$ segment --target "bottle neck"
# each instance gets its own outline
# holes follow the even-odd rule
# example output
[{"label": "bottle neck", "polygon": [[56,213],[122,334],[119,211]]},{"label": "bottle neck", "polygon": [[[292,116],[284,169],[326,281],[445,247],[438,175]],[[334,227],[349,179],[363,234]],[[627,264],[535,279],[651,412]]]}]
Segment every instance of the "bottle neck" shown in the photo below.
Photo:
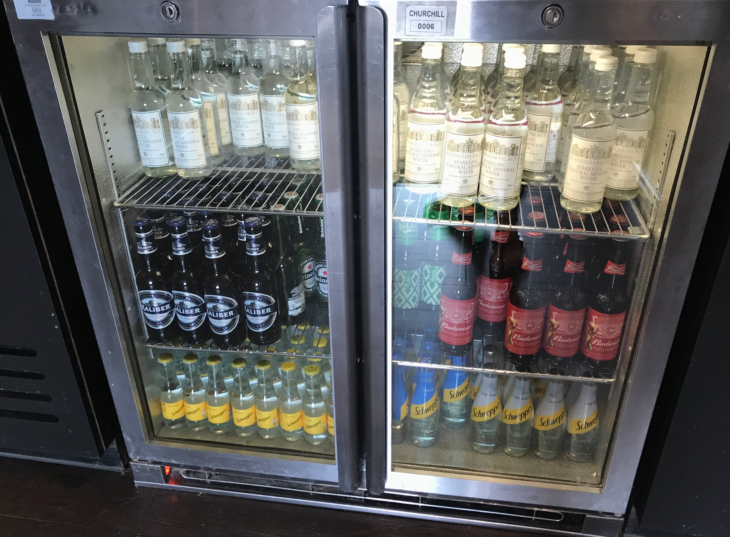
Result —
[{"label": "bottle neck", "polygon": [[186,379],[189,386],[194,386],[197,384],[203,384],[201,379],[197,364],[184,364],[185,374]]},{"label": "bottle neck", "polygon": [[539,281],[542,275],[543,263],[544,245],[537,241],[529,241],[525,241],[525,250],[522,265],[521,280],[527,283],[534,281]]},{"label": "bottle neck", "polygon": [[305,375],[305,383],[307,394],[315,400],[319,399],[322,400],[321,388],[318,376],[312,375]]},{"label": "bottle neck", "polygon": [[157,269],[157,261],[159,254],[157,250],[153,252],[149,253],[138,253],[140,261],[144,269],[148,272],[155,272]]},{"label": "bottle neck", "polygon": [[162,364],[164,369],[164,376],[168,389],[177,389],[179,386],[179,380],[177,376],[173,362],[170,363]]},{"label": "bottle neck", "polygon": [[133,72],[135,89],[139,91],[148,90],[154,87],[154,79],[151,60],[149,53],[132,53]]},{"label": "bottle neck", "polygon": [[264,75],[271,75],[280,74],[281,70],[281,58],[278,56],[272,56],[267,58],[264,62]]},{"label": "bottle neck", "polygon": [[299,394],[298,387],[298,380],[297,371],[296,370],[292,371],[282,371],[282,387],[286,390],[292,394],[295,394],[298,399]]},{"label": "bottle neck", "polygon": [[581,387],[579,397],[576,405],[581,405],[591,404],[596,402],[597,386],[595,383],[589,382],[581,383]]},{"label": "bottle neck", "polygon": [[218,66],[216,61],[215,46],[214,44],[210,45],[206,45],[200,49],[202,64],[204,71],[208,74],[215,75],[219,73]]},{"label": "bottle neck", "polygon": [[402,46],[394,47],[394,77],[397,82],[401,81],[403,77],[402,70]]},{"label": "bottle neck", "polygon": [[307,50],[305,46],[298,46],[294,47],[291,47],[291,60],[292,66],[291,75],[291,80],[294,81],[304,79],[308,73],[308,65]]},{"label": "bottle neck", "polygon": [[247,67],[246,60],[246,55],[244,51],[238,50],[234,50],[232,54],[231,72],[231,76],[239,76],[243,75],[246,71]]},{"label": "bottle neck", "polygon": [[608,111],[611,105],[614,86],[615,71],[599,71],[595,70],[593,89],[591,96],[591,103],[589,109],[597,112],[604,111]]},{"label": "bottle neck", "polygon": [[502,84],[500,94],[500,100],[502,107],[510,109],[518,109],[523,107],[523,99],[524,69],[519,69],[505,68],[502,80]]},{"label": "bottle neck", "polygon": [[585,91],[590,89],[591,74],[590,71],[590,54],[586,54],[584,50],[582,56],[581,61],[579,65],[578,80],[578,84],[579,88]]},{"label": "bottle neck", "polygon": [[571,54],[568,66],[565,71],[573,75],[573,80],[576,80],[577,70],[578,70],[581,57],[582,47],[577,45],[572,47]]},{"label": "bottle neck", "polygon": [[189,60],[185,52],[170,53],[171,67],[171,85],[173,89],[181,90],[189,88],[191,83],[190,64]]},{"label": "bottle neck", "polygon": [[456,228],[459,235],[456,240],[453,247],[452,264],[463,265],[471,264],[472,244],[472,232],[471,228],[465,229]]},{"label": "bottle neck", "polygon": [[560,53],[543,53],[538,72],[538,90],[555,89],[560,74],[559,70],[560,68],[559,63],[560,57]]},{"label": "bottle neck", "polygon": [[193,252],[189,252],[181,255],[175,255],[177,265],[179,272],[184,273],[191,271],[191,253]]},{"label": "bottle neck", "polygon": [[647,104],[649,100],[651,88],[653,70],[654,64],[644,64],[634,63],[631,70],[631,76],[626,95],[626,102],[633,104]]},{"label": "bottle neck", "polygon": [[246,251],[249,261],[254,272],[258,272],[263,270],[269,265],[269,253],[267,249],[267,245],[260,228],[255,235],[249,234],[247,232],[246,243]]},{"label": "bottle neck", "polygon": [[222,367],[220,364],[210,366],[209,370],[208,391],[211,391],[211,387],[217,392],[223,392],[227,391],[225,384]]},{"label": "bottle neck", "polygon": [[462,108],[481,108],[481,67],[468,67],[462,65],[456,98],[457,98],[457,107]]},{"label": "bottle neck", "polygon": [[422,69],[417,92],[421,98],[428,97],[436,99],[440,93],[440,81],[441,61],[437,59],[424,59],[422,65]]},{"label": "bottle neck", "polygon": [[201,45],[192,45],[188,48],[189,56],[190,54],[191,75],[193,79],[199,78],[202,76],[203,66],[203,62],[201,49]]},{"label": "bottle neck", "polygon": [[245,367],[238,367],[240,368],[235,368],[233,373],[234,377],[234,385],[238,388],[241,393],[250,393],[251,391],[250,381],[248,373]]}]

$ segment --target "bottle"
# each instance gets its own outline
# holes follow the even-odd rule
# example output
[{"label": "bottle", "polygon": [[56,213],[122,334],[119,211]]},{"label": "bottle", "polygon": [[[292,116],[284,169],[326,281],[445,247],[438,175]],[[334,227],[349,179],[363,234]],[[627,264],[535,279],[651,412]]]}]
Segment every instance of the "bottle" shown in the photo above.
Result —
[{"label": "bottle", "polygon": [[[455,100],[458,89],[458,85],[461,80],[461,63],[456,69],[450,80],[446,71],[447,62],[443,60],[442,64],[443,68],[441,74],[441,80],[446,102],[451,106],[451,101]],[[484,54],[484,47],[482,43],[462,43],[462,58],[465,51],[470,48],[475,49],[476,52],[467,53],[475,56],[478,52],[480,67],[482,66],[482,58]],[[481,73],[480,68],[480,99],[483,111],[486,112],[486,108],[484,108],[484,99],[486,88],[486,79]]]},{"label": "bottle", "polygon": [[[515,457],[522,457],[529,451],[534,420],[534,411],[531,397],[530,378],[517,374],[510,394],[505,403],[502,417],[505,440],[503,449],[506,454]],[[528,369],[518,365],[517,372],[526,373]]]},{"label": "bottle", "polygon": [[[284,216],[275,216],[275,227],[280,230],[281,240],[276,241],[285,248],[281,259],[276,268],[277,287],[280,293],[280,310],[286,309],[286,313],[282,312],[283,322],[288,326],[295,326],[306,320],[307,308],[302,277],[297,256],[294,249],[291,245],[291,239],[289,235],[289,229]],[[275,206],[274,210],[278,210]]]},{"label": "bottle", "polygon": [[[331,392],[331,369],[328,361],[320,358],[309,358],[308,360],[309,364],[318,366],[318,370],[317,374],[318,378],[318,382],[321,388],[323,399],[326,400]],[[317,340],[315,340],[316,345]]]},{"label": "bottle", "polygon": [[418,447],[431,447],[435,442],[437,437],[440,418],[440,401],[436,387],[435,374],[433,370],[419,368],[416,379],[416,383],[410,406],[410,429],[409,433],[411,442]]},{"label": "bottle", "polygon": [[297,368],[294,362],[290,361],[286,361],[281,365],[282,383],[282,389],[279,402],[280,408],[280,425],[282,432],[282,437],[288,441],[295,441],[301,439],[304,434],[303,398],[298,388]]},{"label": "bottle", "polygon": [[392,157],[391,161],[392,169],[392,184],[394,185],[400,181],[399,162],[399,135],[400,127],[399,112],[400,106],[397,97],[394,96],[392,105],[393,109],[392,124],[391,128],[392,132]]},{"label": "bottle", "polygon": [[486,373],[480,373],[478,379],[478,391],[472,405],[470,417],[471,423],[471,441],[474,451],[487,454],[492,453],[496,450],[498,444],[501,425],[502,409],[499,391],[499,379],[497,375]]},{"label": "bottle", "polygon": [[[308,310],[312,314],[316,308],[313,308],[317,302],[317,294],[318,292],[315,268],[314,245],[315,239],[310,236],[307,228],[303,228],[300,234],[300,241],[298,245],[297,252],[304,290]],[[305,223],[312,220],[312,218],[306,218]]]},{"label": "bottle", "polygon": [[165,220],[165,214],[159,210],[149,209],[147,213],[153,228],[154,235],[154,239],[159,251],[159,258],[161,269],[166,280],[171,276],[175,266],[175,262],[172,253],[172,244],[170,240],[169,226]]},{"label": "bottle", "polygon": [[571,130],[571,144],[560,202],[562,207],[567,210],[582,213],[592,213],[600,210],[610,171],[611,152],[616,138],[616,127],[613,117],[609,112],[617,59],[611,56],[605,56],[596,59],[595,72],[596,82],[593,89],[590,103],[585,111],[578,116]]},{"label": "bottle", "polygon": [[393,89],[394,95],[397,100],[398,132],[397,171],[400,175],[404,172],[405,168],[406,142],[408,130],[408,115],[411,98],[409,89],[407,85],[403,74],[402,59],[402,53],[403,43],[397,40],[394,44],[394,62]]},{"label": "bottle", "polygon": [[560,76],[558,80],[558,85],[565,106],[565,99],[575,88],[577,84],[577,77],[583,50],[583,46],[579,45],[568,45],[571,49],[571,53],[568,65],[566,69]]},{"label": "bottle", "polygon": [[[211,101],[215,109],[215,115],[218,122],[221,136],[221,153],[224,155],[231,153],[234,149],[232,139],[229,117],[227,94],[227,80],[225,76],[219,72],[218,63],[216,59],[216,39],[207,38],[201,40],[200,50],[202,63],[201,67],[207,80],[215,90],[214,97]],[[207,95],[203,94],[204,102]]]},{"label": "bottle", "polygon": [[204,287],[206,305],[209,327],[212,331],[214,343],[221,349],[238,347],[245,337],[245,329],[240,326],[239,284],[236,277],[229,271],[225,250],[222,243],[218,221],[209,218],[203,225],[206,258],[208,266]]},{"label": "bottle", "polygon": [[280,418],[279,399],[277,391],[274,385],[274,373],[275,369],[269,360],[264,359],[258,361],[255,367],[258,379],[258,383],[255,391],[256,413],[258,432],[260,437],[264,439],[270,439],[279,436],[280,432]]},{"label": "bottle", "polygon": [[623,61],[620,61],[617,71],[612,100],[612,110],[614,110],[624,102],[631,79],[635,54],[640,50],[650,48],[643,46],[636,45],[626,46],[624,54]]},{"label": "bottle", "polygon": [[567,69],[559,78],[558,83],[563,103],[563,109],[561,117],[561,127],[559,133],[556,161],[554,167],[555,173],[559,178],[562,164],[566,141],[568,119],[574,106],[572,96],[578,87],[581,74],[583,59],[588,57],[590,53],[584,53],[584,46],[580,45],[572,45],[570,61]]},{"label": "bottle", "polygon": [[184,179],[200,179],[212,173],[213,167],[208,141],[208,128],[204,111],[202,98],[199,92],[193,88],[190,76],[190,67],[184,40],[175,40],[166,42],[172,68],[171,89],[165,98],[165,104],[167,109],[177,172]]},{"label": "bottle", "polygon": [[130,98],[130,105],[140,157],[145,174],[150,177],[165,177],[174,175],[176,171],[173,156],[167,111],[165,107],[164,94],[153,79],[151,62],[147,42],[143,40],[133,40],[128,42],[128,47],[131,57],[133,66],[134,88]]},{"label": "bottle", "polygon": [[263,154],[265,150],[259,101],[259,79],[255,76],[251,67],[246,64],[246,41],[242,39],[231,39],[232,54],[231,75],[228,79],[226,85],[232,141],[236,154],[243,156],[257,156]]},{"label": "bottle", "polygon": [[217,38],[213,40],[214,42],[217,68],[221,75],[227,80],[231,76],[232,62],[232,39]]},{"label": "bottle", "polygon": [[[205,259],[205,254],[204,243],[202,237],[202,219],[197,211],[182,211],[186,222],[187,233],[193,249],[192,258],[193,262],[193,266],[204,267]],[[185,203],[185,200],[180,203]]]},{"label": "bottle", "polygon": [[334,444],[335,438],[335,432],[334,409],[333,394],[330,395],[326,402],[327,420],[328,437]]},{"label": "bottle", "polygon": [[502,80],[501,98],[494,105],[494,110],[489,116],[486,132],[480,177],[479,202],[487,208],[497,210],[510,210],[518,205],[528,130],[528,122],[523,99],[523,80],[525,64],[525,56],[521,48],[509,48],[504,55],[504,73]]},{"label": "bottle", "polygon": [[476,324],[482,331],[483,339],[491,338],[495,341],[503,341],[504,337],[510,290],[512,286],[512,276],[514,272],[507,264],[506,252],[511,232],[496,230],[491,233],[491,249],[487,251],[480,276],[477,318]]},{"label": "bottle", "polygon": [[178,330],[174,323],[175,315],[175,307],[171,283],[161,271],[157,246],[153,233],[152,225],[149,219],[141,217],[135,220],[134,225],[137,242],[137,250],[139,261],[142,266],[136,276],[136,280],[139,301],[147,330],[148,342],[154,344],[160,344],[172,341],[178,336]]},{"label": "bottle", "polygon": [[[406,385],[406,376],[405,367],[398,365],[393,365],[393,388],[391,430],[391,444],[395,445],[401,443],[405,440],[406,426],[406,421],[409,409],[409,391]],[[402,354],[394,352],[392,356],[392,362],[398,362],[403,360]]]},{"label": "bottle", "polygon": [[295,170],[302,171],[314,171],[320,169],[320,150],[318,105],[317,100],[316,67],[313,57],[310,62],[307,57],[307,40],[293,40],[288,42],[291,48],[293,63],[292,77],[286,90],[285,101],[291,167]]},{"label": "bottle", "polygon": [[421,73],[415,93],[412,97],[408,113],[404,180],[406,187],[422,194],[437,192],[441,180],[442,160],[445,132],[446,104],[443,100],[440,89],[440,76],[442,45],[429,43],[422,47],[423,64]]},{"label": "bottle", "polygon": [[264,140],[267,156],[277,158],[284,158],[289,156],[289,146],[285,102],[285,94],[287,89],[288,81],[281,72],[281,57],[277,45],[272,41],[270,42],[271,54],[264,60],[264,73],[260,80],[260,102],[262,113]]},{"label": "bottle", "polygon": [[167,95],[171,88],[171,66],[166,47],[166,38],[155,37],[157,38],[148,38],[147,41],[149,48],[149,54],[154,81],[156,86],[163,95]]},{"label": "bottle", "polygon": [[393,323],[396,328],[405,331],[409,324],[412,328],[417,321],[419,299],[421,292],[421,276],[422,272],[421,261],[416,258],[416,245],[419,235],[418,224],[401,220],[397,222],[395,232],[396,238],[395,242],[394,255],[392,299],[393,307]]},{"label": "bottle", "polygon": [[461,62],[460,80],[446,116],[442,182],[443,198],[442,203],[450,206],[464,207],[473,205],[478,190],[481,160],[486,120],[481,101],[481,77],[482,51],[481,47],[464,47]]},{"label": "bottle", "polygon": [[[570,406],[567,417],[568,425],[563,444],[565,453],[568,458],[576,462],[592,462],[599,437],[599,421],[597,403],[597,385],[593,382],[581,382],[577,400]],[[587,372],[582,377],[593,378],[592,372]]]},{"label": "bottle", "polygon": [[[420,317],[428,316],[427,322],[434,325],[437,323],[440,304],[441,286],[446,275],[446,270],[449,263],[451,254],[450,233],[450,226],[435,224],[425,224],[425,251],[429,253],[424,258],[421,270],[420,302],[418,308]],[[429,219],[439,219],[448,217],[448,208],[437,201],[428,208]]]},{"label": "bottle", "polygon": [[318,366],[314,365],[309,365],[304,368],[306,391],[303,401],[304,421],[304,437],[307,443],[311,445],[320,445],[328,438],[326,408],[325,401],[320,384],[320,371]]},{"label": "bottle", "polygon": [[542,340],[543,328],[547,298],[547,286],[544,281],[542,272],[543,252],[543,233],[526,232],[523,237],[525,242],[525,249],[520,272],[510,292],[507,313],[505,338],[504,343],[507,361],[516,369],[522,367],[529,371],[535,371]]},{"label": "bottle", "polygon": [[504,71],[504,62],[507,50],[511,48],[519,48],[524,55],[524,46],[517,44],[502,44],[499,46],[498,57],[496,67],[488,77],[485,84],[485,112],[488,116],[493,112],[495,103],[498,98],[501,91]]},{"label": "bottle", "polygon": [[624,102],[612,111],[617,130],[617,136],[610,160],[610,171],[604,196],[612,200],[626,200],[635,198],[639,192],[639,178],[644,152],[649,142],[649,137],[654,121],[654,112],[649,103],[654,65],[658,51],[654,49],[639,49],[634,56],[631,77]]},{"label": "bottle", "polygon": [[541,57],[537,72],[537,83],[535,89],[528,96],[525,104],[528,121],[528,133],[524,165],[523,178],[529,182],[543,182],[550,181],[554,176],[557,157],[557,148],[563,109],[562,97],[558,84],[560,65],[560,45],[554,44],[544,44],[541,48]]},{"label": "bottle", "polygon": [[247,365],[247,361],[243,358],[237,358],[232,361],[231,367],[233,371],[233,381],[231,391],[231,404],[232,408],[234,432],[241,437],[250,437],[257,432],[256,408],[254,395],[249,376]]},{"label": "bottle", "polygon": [[[561,452],[563,444],[563,436],[567,427],[566,412],[564,401],[565,387],[564,382],[560,380],[548,380],[545,395],[540,402],[535,413],[534,430],[532,434],[532,448],[535,454],[542,459],[549,460],[556,459]],[[551,369],[550,374],[562,374],[561,370]]]},{"label": "bottle", "polygon": [[317,297],[320,309],[320,316],[318,320],[320,325],[329,325],[329,306],[328,275],[326,254],[324,218],[319,219],[320,231],[320,235],[319,240],[315,243],[314,254],[314,265],[315,277],[317,285]]},{"label": "bottle", "polygon": [[189,429],[193,431],[199,431],[208,427],[207,420],[207,414],[206,387],[201,378],[198,363],[198,357],[194,354],[190,353],[183,357],[184,382],[183,385],[183,397],[185,405],[185,418]]},{"label": "bottle", "polygon": [[[441,421],[447,426],[454,429],[461,428],[466,424],[468,419],[472,401],[468,396],[470,392],[469,376],[466,371],[449,369],[446,375],[442,386],[441,395],[442,406],[441,413]],[[451,366],[464,367],[468,365],[464,355],[451,356]]]},{"label": "bottle", "polygon": [[166,427],[170,429],[177,429],[185,425],[186,421],[185,414],[185,404],[183,398],[183,389],[178,378],[172,355],[168,353],[163,353],[158,358],[158,363],[162,365],[162,383],[160,386],[160,402],[162,409],[163,420]]},{"label": "bottle", "polygon": [[225,382],[222,360],[220,356],[214,355],[209,357],[206,362],[208,366],[208,380],[206,392],[206,398],[208,417],[209,431],[215,434],[222,434],[228,432],[233,426],[231,407],[230,394]]},{"label": "bottle", "polygon": [[579,361],[598,374],[611,377],[615,368],[624,324],[630,302],[626,292],[626,284],[625,280],[626,264],[629,254],[627,240],[616,237],[612,239],[614,247],[602,272],[594,283],[592,291],[588,299],[588,304],[580,347]]},{"label": "bottle", "polygon": [[531,60],[528,65],[524,80],[524,94],[525,100],[535,89],[537,84],[541,60],[540,51],[540,45],[536,45],[533,47]]}]

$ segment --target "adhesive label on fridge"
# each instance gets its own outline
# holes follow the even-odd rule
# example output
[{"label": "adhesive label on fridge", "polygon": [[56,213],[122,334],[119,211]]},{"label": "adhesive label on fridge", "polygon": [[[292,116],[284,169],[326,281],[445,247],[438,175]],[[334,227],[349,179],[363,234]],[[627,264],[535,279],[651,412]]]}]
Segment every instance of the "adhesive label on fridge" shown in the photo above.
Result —
[{"label": "adhesive label on fridge", "polygon": [[23,20],[54,20],[55,18],[50,0],[14,0],[14,3],[18,19]]},{"label": "adhesive label on fridge", "polygon": [[420,5],[409,5],[405,7],[405,31],[406,35],[447,35],[448,17],[448,9],[444,6]]}]

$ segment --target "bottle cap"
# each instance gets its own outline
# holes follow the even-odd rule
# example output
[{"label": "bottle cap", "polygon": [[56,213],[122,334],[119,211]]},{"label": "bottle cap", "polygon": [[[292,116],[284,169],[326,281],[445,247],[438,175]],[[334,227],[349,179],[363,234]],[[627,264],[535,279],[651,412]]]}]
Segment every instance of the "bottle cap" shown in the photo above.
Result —
[{"label": "bottle cap", "polygon": [[291,337],[290,343],[294,345],[299,345],[304,344],[306,340],[304,336],[305,335],[298,334]]},{"label": "bottle cap", "polygon": [[310,363],[313,362],[317,364],[318,364],[323,360],[320,358],[310,358],[309,361]]},{"label": "bottle cap", "polygon": [[320,370],[318,366],[314,365],[309,365],[304,368],[305,377],[306,376],[310,376],[310,377],[318,375]]},{"label": "bottle cap", "polygon": [[206,361],[207,365],[217,365],[222,363],[222,361],[221,357],[217,355],[212,355],[214,356],[209,356]]},{"label": "bottle cap", "polygon": [[219,222],[215,219],[213,218],[209,218],[203,222],[202,227],[204,231],[217,231],[219,228]]},{"label": "bottle cap", "polygon": [[309,328],[310,328],[311,325],[308,322],[304,321],[306,322],[299,323],[296,328],[299,330],[305,330]]},{"label": "bottle cap", "polygon": [[148,51],[148,45],[146,41],[142,40],[132,40],[128,42],[128,48],[130,53],[143,53]]},{"label": "bottle cap", "polygon": [[231,367],[236,369],[241,368],[245,368],[247,365],[247,361],[243,358],[238,358],[234,359],[231,365]]},{"label": "bottle cap", "polygon": [[271,209],[274,211],[284,211],[285,209],[285,205],[279,204],[275,204],[271,206]]},{"label": "bottle cap", "polygon": [[313,341],[313,346],[314,344],[315,349],[321,349],[327,346],[328,342],[327,338],[321,337],[323,338],[318,338]]},{"label": "bottle cap", "polygon": [[543,233],[535,232],[525,232],[525,235],[531,238],[541,238],[545,235]]},{"label": "bottle cap", "polygon": [[640,49],[645,48],[647,48],[643,45],[631,45],[626,47],[626,52],[624,52],[628,55],[635,55]]},{"label": "bottle cap", "polygon": [[167,41],[166,46],[168,53],[179,53],[186,52],[187,50],[184,40],[174,40],[172,41]]},{"label": "bottle cap", "polygon": [[262,371],[267,370],[271,368],[271,362],[268,360],[264,359],[257,361],[256,366],[255,365],[256,370]]},{"label": "bottle cap", "polygon": [[560,53],[561,49],[561,45],[557,44],[543,44],[541,48],[541,51],[545,53]]},{"label": "bottle cap", "polygon": [[605,72],[615,71],[618,65],[618,58],[611,56],[604,56],[597,59],[595,67],[596,71]]},{"label": "bottle cap", "polygon": [[504,67],[510,69],[524,69],[526,65],[526,57],[524,53],[519,49],[508,49],[505,54]]},{"label": "bottle cap", "polygon": [[477,48],[473,47],[465,47],[462,52],[461,65],[467,67],[480,67],[482,64],[483,51],[482,51],[481,47]]},{"label": "bottle cap", "polygon": [[330,330],[329,325],[322,325],[317,328],[317,333],[324,335],[329,334],[330,332]]},{"label": "bottle cap", "polygon": [[194,354],[191,353],[184,356],[183,361],[184,364],[193,364],[198,362],[198,356]]},{"label": "bottle cap", "polygon": [[291,372],[296,370],[296,366],[294,362],[290,361],[287,361],[282,364],[280,368],[282,372]]},{"label": "bottle cap", "polygon": [[164,38],[158,37],[154,37],[152,38],[148,38],[147,40],[148,44],[152,46],[159,45],[165,45],[166,43],[166,39]]},{"label": "bottle cap", "polygon": [[173,362],[173,358],[172,354],[168,353],[162,353],[158,358],[158,362],[162,364],[172,363]]},{"label": "bottle cap", "polygon": [[604,51],[609,53],[612,54],[613,52],[611,48],[603,45],[595,45],[592,50],[592,52],[599,51]]},{"label": "bottle cap", "polygon": [[424,59],[437,60],[441,58],[442,53],[442,49],[440,45],[436,46],[433,44],[428,43],[422,47],[422,58]]},{"label": "bottle cap", "polygon": [[288,191],[283,194],[283,197],[285,201],[285,202],[294,201],[298,200],[300,196],[298,195],[300,194],[295,191]]},{"label": "bottle cap", "polygon": [[508,43],[502,45],[502,48],[505,52],[510,49],[521,49],[522,52],[524,52],[524,46],[520,44],[516,44]]},{"label": "bottle cap", "polygon": [[629,235],[627,234],[629,233],[619,229],[620,230],[616,230],[612,231],[611,236],[612,234],[612,240],[619,242],[626,242],[629,240],[626,238],[619,237],[622,235]]},{"label": "bottle cap", "polygon": [[288,42],[289,46],[296,47],[306,46],[306,41],[304,40],[291,40],[289,41]]},{"label": "bottle cap", "polygon": [[230,39],[229,42],[231,50],[236,51],[240,51],[247,52],[247,41],[244,39]]},{"label": "bottle cap", "polygon": [[634,57],[634,62],[644,64],[651,64],[656,62],[657,54],[657,50],[648,48],[640,48],[636,53]]},{"label": "bottle cap", "polygon": [[591,53],[590,57],[590,61],[592,62],[596,62],[599,58],[607,56],[611,56],[611,52],[610,50],[606,50],[595,48]]},{"label": "bottle cap", "polygon": [[542,222],[544,222],[546,218],[544,213],[539,211],[533,211],[528,214],[528,219],[535,223]]},{"label": "bottle cap", "polygon": [[587,53],[588,57],[593,50],[595,46],[596,45],[585,45],[583,46],[584,54],[585,56]]},{"label": "bottle cap", "polygon": [[201,39],[197,38],[187,38],[185,41],[188,47],[189,46],[193,46],[200,45],[201,43]]},{"label": "bottle cap", "polygon": [[569,235],[570,238],[574,240],[586,240],[587,238],[586,236],[578,235]]},{"label": "bottle cap", "polygon": [[187,223],[187,219],[181,216],[177,216],[168,220],[167,223],[172,229],[175,234],[181,234],[186,231]]}]

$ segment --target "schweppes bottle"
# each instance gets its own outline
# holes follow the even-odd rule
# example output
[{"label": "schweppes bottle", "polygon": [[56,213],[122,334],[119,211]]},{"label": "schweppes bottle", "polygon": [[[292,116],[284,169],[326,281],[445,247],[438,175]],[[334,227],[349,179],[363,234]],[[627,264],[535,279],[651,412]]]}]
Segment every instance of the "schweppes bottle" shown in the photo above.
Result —
[{"label": "schweppes bottle", "polygon": [[[470,388],[468,372],[460,370],[448,370],[442,387],[441,394],[442,406],[441,421],[447,426],[455,429],[463,427],[466,423],[471,405],[471,400],[469,396]],[[452,366],[466,367],[466,361],[463,355],[450,356]]]},{"label": "schweppes bottle", "polygon": [[[567,415],[564,402],[564,382],[560,380],[549,380],[547,384],[545,395],[541,398],[536,411],[532,441],[532,449],[538,457],[548,460],[554,459],[561,453],[563,437],[567,424]],[[549,374],[565,374],[561,370],[551,369]]]},{"label": "schweppes bottle", "polygon": [[[406,376],[405,367],[398,365],[393,365],[393,372],[392,422],[391,437],[391,444],[401,444],[405,439],[405,425],[409,410],[408,401],[408,392],[406,386]],[[402,360],[402,356],[398,353],[393,353],[393,361],[398,361]]]},{"label": "schweppes bottle", "polygon": [[471,409],[470,419],[471,423],[471,440],[473,449],[480,453],[491,453],[495,451],[498,442],[502,415],[502,410],[499,392],[499,376],[483,372],[477,379],[479,389]]},{"label": "schweppes bottle", "polygon": [[440,399],[436,387],[434,370],[422,368],[417,372],[416,383],[410,407],[410,438],[412,443],[420,447],[429,447],[435,443],[437,436],[440,418]]},{"label": "schweppes bottle", "polygon": [[[504,424],[505,438],[504,452],[510,456],[521,457],[529,451],[534,418],[534,411],[531,398],[530,383],[530,378],[517,375],[515,379],[511,393],[504,406],[502,420]],[[520,365],[516,371],[524,373],[528,372],[526,367]]]},{"label": "schweppes bottle", "polygon": [[[580,387],[580,392],[576,401],[569,409],[567,418],[568,422],[563,444],[566,456],[575,462],[592,462],[599,435],[599,421],[597,405],[597,385],[593,382],[583,382]],[[582,377],[592,378],[595,374],[587,371]]]}]

